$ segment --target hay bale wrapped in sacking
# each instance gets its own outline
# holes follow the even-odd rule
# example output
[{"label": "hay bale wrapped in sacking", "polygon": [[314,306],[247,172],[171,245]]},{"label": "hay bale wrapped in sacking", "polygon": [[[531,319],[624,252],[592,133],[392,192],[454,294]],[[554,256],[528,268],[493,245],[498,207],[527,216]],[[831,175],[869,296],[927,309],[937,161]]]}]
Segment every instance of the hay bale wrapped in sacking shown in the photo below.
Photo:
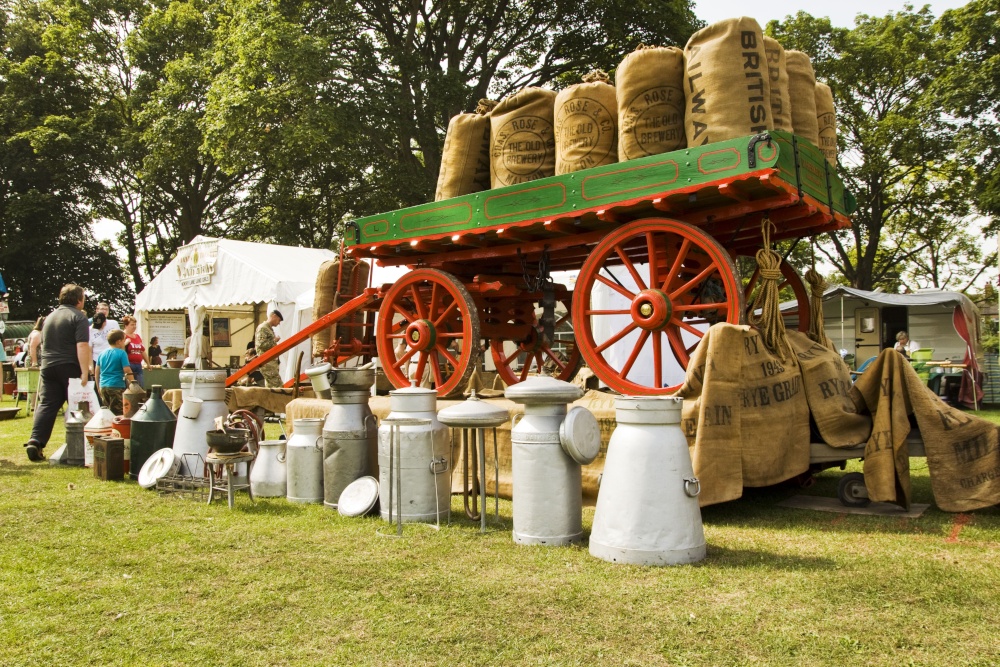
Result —
[{"label": "hay bale wrapped in sacking", "polygon": [[583,83],[571,86],[559,92],[555,99],[554,124],[556,143],[555,174],[563,174],[617,162],[617,108],[615,88],[609,84],[608,75],[602,71],[595,71],[583,77]]},{"label": "hay bale wrapped in sacking", "polygon": [[616,86],[619,130],[618,159],[624,161],[681,149],[686,146],[684,123],[685,96],[684,91],[684,52],[676,47],[640,46],[637,50],[626,56],[616,71]]},{"label": "hay bale wrapped in sacking", "polygon": [[444,144],[435,197],[437,201],[485,190],[490,188],[490,124],[489,113],[496,105],[496,101],[481,99],[474,113],[463,113],[455,116],[450,120]]},{"label": "hay bale wrapped in sacking", "polygon": [[792,131],[791,107],[788,88],[789,84],[785,51],[781,44],[775,39],[765,35],[764,42],[770,91],[770,106],[773,129],[790,132]]},{"label": "hay bale wrapped in sacking", "polygon": [[691,36],[685,48],[685,90],[686,104],[685,123],[687,146],[693,147],[763,132],[773,128],[770,107],[770,91],[763,34],[757,21],[747,16],[717,22],[702,29]]},{"label": "hay bale wrapped in sacking", "polygon": [[797,135],[808,140],[815,145],[819,146],[819,137],[816,108],[816,81],[814,71],[809,56],[800,51],[792,50],[786,50],[786,64],[788,70],[793,132]]},{"label": "hay bale wrapped in sacking", "polygon": [[835,107],[831,88],[825,83],[817,82],[815,92],[819,143],[818,146],[830,164],[835,167],[837,163],[837,135]]},{"label": "hay bale wrapped in sacking", "polygon": [[491,131],[491,185],[495,188],[524,183],[554,175],[555,168],[554,107],[556,92],[530,86],[500,102],[490,115]]}]

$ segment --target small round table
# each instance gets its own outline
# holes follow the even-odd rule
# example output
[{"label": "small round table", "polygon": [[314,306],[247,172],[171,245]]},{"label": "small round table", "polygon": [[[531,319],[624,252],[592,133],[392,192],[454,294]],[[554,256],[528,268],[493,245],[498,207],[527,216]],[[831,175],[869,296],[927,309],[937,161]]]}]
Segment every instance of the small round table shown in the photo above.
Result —
[{"label": "small round table", "polygon": [[[249,482],[250,465],[254,458],[253,453],[245,452],[227,455],[210,452],[205,459],[209,473],[209,487],[208,504],[212,502],[216,491],[225,491],[227,495],[229,508],[232,509],[234,505],[235,491],[246,490],[252,502],[253,498],[251,486]],[[234,469],[238,463],[245,463],[247,471],[246,481],[239,481]],[[217,472],[221,475],[223,466],[225,470],[224,480],[217,478]]]}]

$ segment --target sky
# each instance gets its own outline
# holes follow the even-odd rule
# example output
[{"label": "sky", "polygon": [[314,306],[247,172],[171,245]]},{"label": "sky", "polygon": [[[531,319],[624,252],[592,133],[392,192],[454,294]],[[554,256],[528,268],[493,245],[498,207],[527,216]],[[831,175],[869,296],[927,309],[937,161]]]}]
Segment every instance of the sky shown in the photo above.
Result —
[{"label": "sky", "polygon": [[[709,23],[728,18],[746,15],[753,16],[763,28],[769,20],[781,20],[802,10],[815,17],[829,17],[834,26],[853,28],[856,15],[862,13],[874,16],[883,16],[891,11],[900,11],[907,0],[839,0],[835,2],[817,2],[813,0],[766,0],[753,6],[745,0],[694,0],[694,12],[697,17]],[[914,0],[912,4],[916,10],[927,4],[935,16],[939,16],[943,11],[964,6],[968,0],[933,0],[929,2]]]}]

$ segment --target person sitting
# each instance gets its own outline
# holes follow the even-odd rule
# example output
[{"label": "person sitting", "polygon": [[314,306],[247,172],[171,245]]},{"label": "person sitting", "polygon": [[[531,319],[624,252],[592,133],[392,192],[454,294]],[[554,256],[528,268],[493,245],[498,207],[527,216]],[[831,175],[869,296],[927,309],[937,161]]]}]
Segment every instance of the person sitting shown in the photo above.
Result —
[{"label": "person sitting", "polygon": [[100,378],[100,394],[103,402],[114,414],[119,416],[123,415],[123,394],[129,381],[134,381],[134,373],[125,349],[126,343],[126,334],[120,330],[113,330],[108,334],[107,341],[110,347],[100,355],[96,363],[96,377]]},{"label": "person sitting", "polygon": [[913,352],[920,348],[919,344],[909,339],[908,332],[904,330],[905,331],[899,331],[896,335],[896,342],[894,349],[899,352],[909,360]]}]

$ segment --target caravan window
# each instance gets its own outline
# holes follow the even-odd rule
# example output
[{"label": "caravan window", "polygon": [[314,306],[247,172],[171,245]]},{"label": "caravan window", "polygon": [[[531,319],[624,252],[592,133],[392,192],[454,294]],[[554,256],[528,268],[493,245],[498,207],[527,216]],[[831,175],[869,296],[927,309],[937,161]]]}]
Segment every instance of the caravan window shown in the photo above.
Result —
[{"label": "caravan window", "polygon": [[862,333],[873,333],[875,330],[875,317],[862,317],[861,322],[860,329]]}]

